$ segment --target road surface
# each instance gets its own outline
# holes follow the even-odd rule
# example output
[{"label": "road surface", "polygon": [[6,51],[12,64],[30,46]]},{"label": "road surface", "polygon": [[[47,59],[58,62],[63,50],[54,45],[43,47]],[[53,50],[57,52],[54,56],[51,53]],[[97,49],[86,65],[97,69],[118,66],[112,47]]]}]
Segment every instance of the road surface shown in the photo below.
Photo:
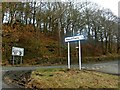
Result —
[{"label": "road surface", "polygon": [[[114,61],[104,62],[98,63],[94,63],[86,64],[82,64],[82,69],[93,70],[94,70],[107,73],[111,74],[115,74],[118,75],[119,74],[120,76],[120,73],[118,69],[120,68],[120,64],[119,66],[120,61],[118,60]],[[23,71],[28,70],[26,71],[33,70],[34,70],[38,68],[67,68],[67,64],[65,67],[65,65],[63,66],[47,66],[41,67],[43,66],[38,67],[40,66],[25,67],[2,67],[2,74],[5,75],[3,74],[7,71]],[[0,81],[1,84],[2,82],[2,88],[14,88],[14,87],[12,86],[10,86],[4,83],[6,82],[2,81],[4,82]],[[78,68],[78,65],[71,65],[71,68]],[[17,88],[19,87],[15,87],[16,88]]]}]

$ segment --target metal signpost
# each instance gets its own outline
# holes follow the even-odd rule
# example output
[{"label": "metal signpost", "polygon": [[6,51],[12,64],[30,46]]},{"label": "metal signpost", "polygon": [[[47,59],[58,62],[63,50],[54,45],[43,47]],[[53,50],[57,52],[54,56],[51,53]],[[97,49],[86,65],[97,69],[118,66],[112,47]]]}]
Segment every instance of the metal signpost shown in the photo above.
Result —
[{"label": "metal signpost", "polygon": [[79,41],[79,68],[81,71],[81,49],[80,40],[84,40],[85,39],[83,35],[78,35],[80,36],[67,37],[65,38],[65,42],[69,43],[68,44],[68,69],[70,69],[70,42],[75,41]]},{"label": "metal signpost", "polygon": [[22,65],[22,58],[24,55],[24,48],[12,47],[12,52],[13,60],[13,64],[14,66],[15,56],[20,56],[21,57],[20,62]]}]

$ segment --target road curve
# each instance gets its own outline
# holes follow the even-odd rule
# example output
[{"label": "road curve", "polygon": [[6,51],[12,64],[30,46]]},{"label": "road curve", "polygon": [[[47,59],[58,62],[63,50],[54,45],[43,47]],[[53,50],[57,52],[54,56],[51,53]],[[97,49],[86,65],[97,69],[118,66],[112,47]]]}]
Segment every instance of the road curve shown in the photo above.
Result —
[{"label": "road curve", "polygon": [[88,64],[83,64],[83,67],[89,70],[93,70],[102,72],[111,74],[120,75],[120,71],[119,70],[120,66],[119,63],[120,65],[120,60],[116,60],[116,61],[102,62],[100,63],[96,63],[92,64],[94,63]]},{"label": "road curve", "polygon": [[[118,60],[114,61],[104,62],[99,63],[101,62],[97,63],[83,64],[82,65],[82,69],[92,70],[108,73],[113,74],[120,75],[120,73],[118,69],[120,68],[120,64],[119,66],[120,61]],[[4,76],[4,72],[5,73],[8,71],[25,71],[34,70],[38,68],[67,68],[67,65],[64,65],[60,66],[34,66],[30,67],[32,66],[26,67],[2,67],[2,73]],[[7,85],[3,80],[3,83],[1,80],[0,83],[2,82],[2,89],[3,88],[17,88],[19,87],[11,86]],[[71,65],[71,68],[78,68],[78,65]]]}]

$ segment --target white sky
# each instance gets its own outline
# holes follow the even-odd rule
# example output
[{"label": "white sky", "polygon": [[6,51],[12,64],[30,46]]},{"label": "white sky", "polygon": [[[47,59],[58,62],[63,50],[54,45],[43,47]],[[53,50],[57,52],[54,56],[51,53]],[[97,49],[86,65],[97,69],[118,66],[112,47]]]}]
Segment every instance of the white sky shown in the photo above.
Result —
[{"label": "white sky", "polygon": [[[118,3],[120,0],[83,0],[83,1],[91,1],[96,3],[102,7],[104,7],[104,8],[109,8],[114,14],[118,16]],[[41,0],[41,1],[68,1],[68,0]],[[31,0],[22,0],[22,1],[31,1]],[[73,0],[73,1],[78,1],[78,2],[82,0]],[[21,0],[20,0],[21,1]],[[120,4],[119,5],[120,5]],[[120,11],[119,11],[120,12]],[[120,13],[119,14],[120,14]]]},{"label": "white sky", "polygon": [[88,0],[94,2],[101,6],[101,7],[108,8],[116,15],[118,16],[118,3],[120,0]]},{"label": "white sky", "polygon": [[[84,1],[91,1],[96,3],[102,7],[107,8],[109,8],[114,14],[118,16],[118,3],[120,0],[83,0]],[[68,0],[41,0],[44,1],[51,1],[49,2],[54,1],[70,1]],[[72,1],[78,1],[78,2],[82,0],[74,0]],[[24,1],[26,0],[22,0]],[[30,0],[28,0],[28,1],[29,1]]]}]

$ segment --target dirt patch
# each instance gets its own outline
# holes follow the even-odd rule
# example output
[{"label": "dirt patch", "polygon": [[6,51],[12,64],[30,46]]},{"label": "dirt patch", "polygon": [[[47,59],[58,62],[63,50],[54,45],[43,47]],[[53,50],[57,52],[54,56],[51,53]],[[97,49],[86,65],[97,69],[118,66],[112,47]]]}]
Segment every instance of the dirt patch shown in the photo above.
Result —
[{"label": "dirt patch", "polygon": [[3,77],[4,82],[9,85],[12,86],[22,88],[26,87],[25,86],[29,81],[31,73],[31,71],[9,71],[5,73]]}]

